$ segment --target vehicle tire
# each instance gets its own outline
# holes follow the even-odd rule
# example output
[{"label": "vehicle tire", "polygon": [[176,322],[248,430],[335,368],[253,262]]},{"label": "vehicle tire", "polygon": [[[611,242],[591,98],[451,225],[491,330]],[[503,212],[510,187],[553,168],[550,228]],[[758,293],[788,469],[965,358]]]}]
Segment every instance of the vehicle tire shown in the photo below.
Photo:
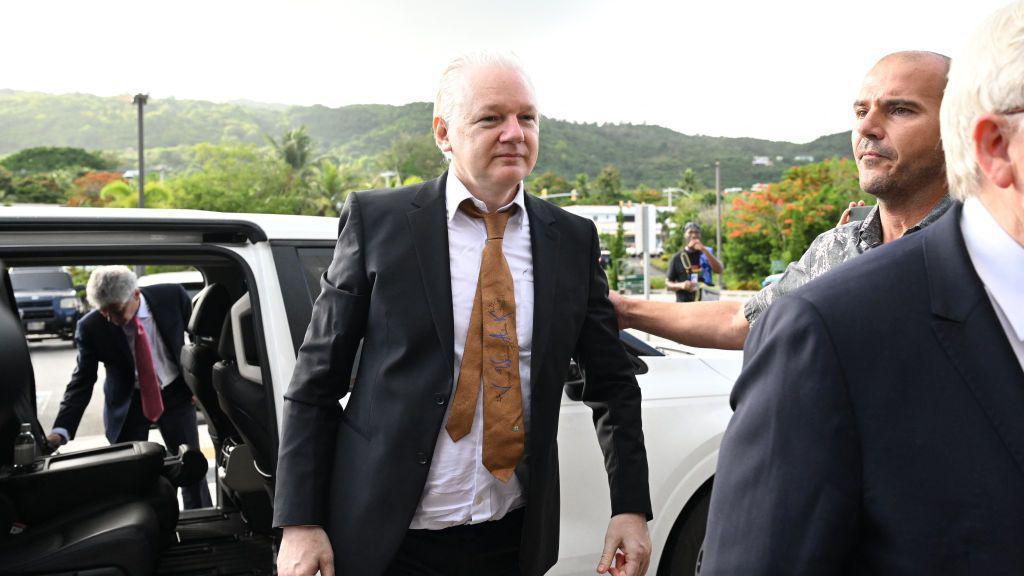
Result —
[{"label": "vehicle tire", "polygon": [[710,484],[698,491],[696,498],[684,509],[685,516],[678,521],[670,534],[665,553],[659,567],[658,576],[693,576],[699,572],[710,502]]}]

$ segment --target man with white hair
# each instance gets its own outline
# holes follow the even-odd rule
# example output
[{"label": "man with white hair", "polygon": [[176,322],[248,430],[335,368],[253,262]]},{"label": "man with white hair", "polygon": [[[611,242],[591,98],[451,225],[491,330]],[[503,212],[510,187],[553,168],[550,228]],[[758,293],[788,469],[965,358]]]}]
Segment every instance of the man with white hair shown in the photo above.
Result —
[{"label": "man with white hair", "polygon": [[774,304],[753,328],[746,349],[744,368],[731,397],[736,411],[723,440],[711,504],[702,574],[1024,574],[1024,333],[1024,87],[1024,2],[1017,2],[993,14],[976,33],[965,54],[953,60],[941,112],[941,126],[951,195],[962,201],[925,230],[863,256]]},{"label": "man with white hair", "polygon": [[[559,518],[557,423],[569,357],[576,357],[588,370],[584,399],[592,409],[609,477],[612,515],[597,572],[631,576],[645,573],[651,549],[646,526],[651,510],[640,410],[640,392],[629,360],[620,342],[593,224],[525,193],[523,183],[537,160],[540,118],[531,84],[513,58],[478,53],[455,60],[442,75],[432,124],[437,145],[452,165],[436,180],[403,188],[352,193],[343,210],[334,258],[324,277],[285,401],[276,485],[274,525],[284,527],[277,572],[283,576],[346,573],[365,575],[540,575],[557,561]],[[350,375],[361,342],[361,355],[353,382]]]},{"label": "man with white hair", "polygon": [[[181,285],[169,284],[138,288],[136,275],[125,266],[102,266],[92,271],[86,289],[87,298],[94,308],[79,321],[76,327],[77,362],[48,440],[51,445],[61,445],[74,438],[97,379],[99,363],[103,363],[105,370],[103,418],[107,440],[111,443],[148,440],[151,423],[157,424],[169,453],[176,454],[181,444],[200,449],[196,416],[191,392],[184,381],[180,364],[180,356],[185,330],[191,311],[191,301]],[[182,487],[182,502],[185,509],[208,507],[213,503],[204,479],[192,486]]]}]

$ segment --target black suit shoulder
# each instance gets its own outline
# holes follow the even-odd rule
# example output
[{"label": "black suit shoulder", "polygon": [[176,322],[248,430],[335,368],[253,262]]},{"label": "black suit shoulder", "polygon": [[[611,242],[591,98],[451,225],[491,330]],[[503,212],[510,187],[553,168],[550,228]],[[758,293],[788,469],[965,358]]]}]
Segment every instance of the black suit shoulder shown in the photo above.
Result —
[{"label": "black suit shoulder", "polygon": [[925,237],[934,230],[926,229],[889,244],[878,247],[840,266],[796,290],[790,297],[801,298],[815,307],[827,323],[861,324],[878,319],[857,311],[880,310],[897,313],[893,306],[911,306],[919,311],[928,309],[928,291],[926,277],[924,246]]}]

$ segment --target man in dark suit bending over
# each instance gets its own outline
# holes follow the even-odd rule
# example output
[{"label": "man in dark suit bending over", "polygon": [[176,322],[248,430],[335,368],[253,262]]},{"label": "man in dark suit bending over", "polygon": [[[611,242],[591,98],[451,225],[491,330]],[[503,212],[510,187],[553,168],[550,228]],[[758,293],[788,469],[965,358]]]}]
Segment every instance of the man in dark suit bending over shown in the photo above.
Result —
[{"label": "man in dark suit bending over", "polygon": [[[529,80],[514,59],[498,55],[476,54],[453,60],[441,78],[433,119],[436,142],[452,165],[439,179],[405,188],[351,193],[343,211],[334,259],[325,275],[285,401],[275,506],[275,525],[285,527],[277,566],[281,575],[344,574],[543,574],[557,561],[559,492],[556,436],[562,388],[570,358],[576,355],[588,371],[584,400],[592,407],[609,477],[612,515],[598,571],[643,575],[649,559],[647,466],[640,420],[640,392],[618,335],[593,224],[525,193],[523,183],[537,159],[540,117]],[[350,392],[350,374],[359,341],[363,342],[358,371]],[[348,392],[345,410],[337,403]]]},{"label": "man in dark suit bending over", "polygon": [[[940,115],[950,194],[960,201],[929,228],[866,254],[775,303],[752,329],[745,353],[745,366],[731,397],[736,411],[723,440],[711,505],[702,574],[1024,574],[1024,308],[1024,42],[1024,2],[1018,2],[995,13],[976,34],[966,53],[953,59]],[[866,101],[865,115],[876,114],[876,101]],[[872,162],[881,168],[892,161],[881,157]]]},{"label": "man in dark suit bending over", "polygon": [[[123,266],[102,266],[91,273],[86,290],[87,297],[94,308],[79,321],[76,328],[77,364],[66,390],[52,431],[47,437],[51,445],[61,445],[74,438],[84,412],[89,403],[97,377],[99,362],[104,364],[106,375],[104,386],[104,422],[106,437],[110,443],[147,440],[151,424],[157,424],[169,453],[176,454],[180,445],[185,444],[199,451],[198,429],[192,395],[182,377],[180,359],[185,330],[191,311],[191,301],[181,285],[169,284],[138,288],[135,273]],[[213,504],[204,478],[195,485],[182,488],[182,502],[185,509],[208,507]]]}]

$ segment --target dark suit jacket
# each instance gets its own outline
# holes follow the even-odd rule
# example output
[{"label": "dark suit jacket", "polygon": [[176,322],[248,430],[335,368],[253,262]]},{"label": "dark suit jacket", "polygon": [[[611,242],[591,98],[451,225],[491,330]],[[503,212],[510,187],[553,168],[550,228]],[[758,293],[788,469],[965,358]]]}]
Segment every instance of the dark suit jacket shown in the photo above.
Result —
[{"label": "dark suit jacket", "polygon": [[[106,436],[111,443],[116,442],[126,418],[136,383],[134,359],[123,329],[107,321],[94,309],[79,320],[76,328],[77,364],[65,392],[54,426],[65,428],[74,439],[84,411],[89,403],[97,376],[98,363],[103,362],[106,373],[104,384],[104,421]],[[178,284],[165,284],[140,288],[169,353],[180,371],[180,354],[184,341],[184,333],[191,311],[191,302],[185,290]]]},{"label": "dark suit jacket", "polygon": [[[341,216],[340,233],[333,261],[325,275],[284,405],[284,425],[280,447],[274,525],[315,524],[325,526],[340,566],[357,566],[359,574],[379,574],[387,567],[405,534],[420,499],[447,406],[453,391],[453,321],[444,182],[442,178],[402,189],[368,191],[351,194]],[[524,575],[541,574],[557,560],[559,492],[556,434],[563,385],[571,355],[578,355],[587,367],[586,401],[592,406],[610,480],[613,513],[632,512],[650,514],[646,458],[640,420],[640,394],[629,359],[617,337],[617,325],[599,258],[598,241],[594,225],[527,194],[535,283],[531,417],[527,434],[528,480],[524,483],[528,498],[520,557]],[[344,412],[337,402],[348,391],[353,360],[361,338],[364,342],[357,376]]]},{"label": "dark suit jacket", "polygon": [[957,203],[931,227],[853,260],[775,304],[755,326],[747,342],[745,365],[732,396],[735,413],[723,440],[712,499],[702,575],[737,574],[1024,574],[1024,375],[967,253],[959,226],[961,206]]}]

